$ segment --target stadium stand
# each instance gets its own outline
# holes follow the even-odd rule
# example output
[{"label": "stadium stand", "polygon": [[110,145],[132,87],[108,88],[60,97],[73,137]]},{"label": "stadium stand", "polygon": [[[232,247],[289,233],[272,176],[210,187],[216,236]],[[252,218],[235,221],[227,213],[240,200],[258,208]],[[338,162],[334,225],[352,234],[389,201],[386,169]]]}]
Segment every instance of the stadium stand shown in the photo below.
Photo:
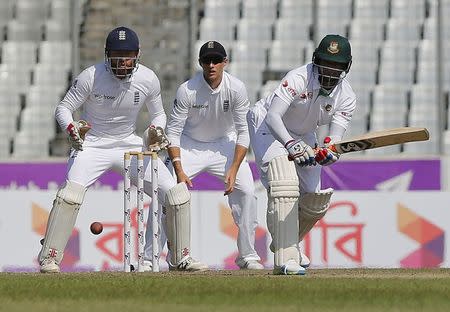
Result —
[{"label": "stadium stand", "polygon": [[[201,44],[208,40],[219,40],[227,49],[230,61],[228,70],[246,83],[252,104],[275,88],[279,79],[289,70],[310,60],[315,45],[325,33],[337,33],[350,37],[353,53],[353,64],[348,78],[358,97],[358,106],[347,136],[391,126],[429,126],[433,138],[427,146],[433,154],[439,151],[437,137],[439,133],[436,120],[439,113],[436,94],[437,70],[441,64],[436,64],[436,33],[437,0],[244,0],[172,0],[168,1],[148,0],[74,0],[75,12],[69,0],[1,0],[0,5],[0,87],[3,95],[0,101],[1,122],[0,157],[28,157],[34,152],[36,156],[67,155],[65,138],[50,117],[48,129],[54,129],[53,134],[46,133],[47,143],[40,145],[45,151],[25,151],[18,146],[29,141],[27,130],[28,116],[38,97],[44,112],[52,110],[68,86],[72,75],[88,65],[102,60],[104,39],[108,31],[119,24],[134,28],[141,37],[142,47],[141,62],[155,70],[161,80],[165,109],[169,109],[177,86],[199,69],[197,53]],[[443,52],[450,48],[447,42],[450,37],[450,20],[444,18],[450,14],[450,0],[441,0]],[[443,65],[446,116],[450,114],[447,108],[450,89],[450,61],[444,52],[445,61]],[[422,154],[425,146],[420,144],[421,151],[405,144],[389,153]],[[73,49],[72,33],[80,34],[80,48]],[[146,126],[147,113],[139,116],[138,132]],[[450,136],[447,131],[444,135],[445,150],[450,151]],[[80,28],[73,30],[72,16],[82,20]],[[74,68],[74,62],[79,54],[79,67]],[[12,116],[6,122],[5,114]],[[50,86],[56,92],[48,92]]]}]

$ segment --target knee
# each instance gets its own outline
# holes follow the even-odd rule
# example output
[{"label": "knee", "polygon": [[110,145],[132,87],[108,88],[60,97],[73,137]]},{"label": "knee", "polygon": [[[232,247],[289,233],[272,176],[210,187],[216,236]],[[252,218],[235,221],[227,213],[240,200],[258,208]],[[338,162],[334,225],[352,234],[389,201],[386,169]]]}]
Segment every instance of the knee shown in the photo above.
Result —
[{"label": "knee", "polygon": [[81,205],[83,202],[86,191],[87,190],[85,186],[75,182],[67,180],[65,184],[58,190],[57,195],[56,194],[57,199],[62,200],[67,203],[73,205]]}]

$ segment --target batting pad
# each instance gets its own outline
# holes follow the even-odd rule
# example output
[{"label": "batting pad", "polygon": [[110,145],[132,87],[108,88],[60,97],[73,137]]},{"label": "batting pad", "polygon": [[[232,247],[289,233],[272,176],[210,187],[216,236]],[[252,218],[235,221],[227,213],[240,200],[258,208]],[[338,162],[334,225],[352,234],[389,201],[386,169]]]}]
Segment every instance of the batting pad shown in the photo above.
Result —
[{"label": "batting pad", "polygon": [[287,263],[288,260],[293,260],[299,264],[298,235],[298,212],[299,182],[296,173],[295,166],[293,162],[288,161],[287,156],[284,155],[273,159],[269,164],[268,171],[268,183],[269,187],[268,192],[267,224],[273,240],[274,250],[274,262],[275,266],[281,266]]},{"label": "batting pad", "polygon": [[167,192],[165,201],[166,207],[166,216],[165,220],[166,224],[166,232],[168,243],[168,248],[170,251],[170,264],[176,266],[182,262],[190,253],[190,194],[185,183],[179,183]]},{"label": "batting pad", "polygon": [[316,193],[306,193],[301,195],[299,201],[299,225],[300,223],[299,232],[299,241],[301,241],[308,232],[312,229],[316,222],[320,220],[326,213],[329,207],[332,194],[334,190],[332,188],[328,188],[328,189],[320,191]]},{"label": "batting pad", "polygon": [[54,257],[58,265],[63,258],[64,250],[74,227],[79,210],[80,207],[84,199],[86,188],[82,185],[71,181],[67,181],[58,191],[54,200],[52,209],[49,216],[45,237],[42,248],[39,254],[39,262],[42,262],[45,258]]}]

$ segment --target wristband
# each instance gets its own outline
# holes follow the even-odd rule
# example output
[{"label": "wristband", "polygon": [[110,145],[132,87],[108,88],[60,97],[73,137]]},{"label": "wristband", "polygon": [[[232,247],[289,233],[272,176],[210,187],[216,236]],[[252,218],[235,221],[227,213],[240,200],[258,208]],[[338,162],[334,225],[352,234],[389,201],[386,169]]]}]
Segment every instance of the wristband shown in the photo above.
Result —
[{"label": "wristband", "polygon": [[181,162],[181,158],[179,157],[175,157],[172,159],[172,163],[179,162]]}]

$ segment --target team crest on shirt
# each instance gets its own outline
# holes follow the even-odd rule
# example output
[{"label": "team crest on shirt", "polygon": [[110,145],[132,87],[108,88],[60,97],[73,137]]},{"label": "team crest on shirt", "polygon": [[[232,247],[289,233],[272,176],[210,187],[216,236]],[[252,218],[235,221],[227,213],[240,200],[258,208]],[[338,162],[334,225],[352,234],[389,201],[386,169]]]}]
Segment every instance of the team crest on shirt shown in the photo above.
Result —
[{"label": "team crest on shirt", "polygon": [[331,112],[332,106],[331,104],[327,104],[325,107],[325,111],[329,112],[330,110]]},{"label": "team crest on shirt", "polygon": [[140,93],[137,91],[135,91],[134,94],[134,105],[138,105],[140,101]]},{"label": "team crest on shirt", "polygon": [[226,112],[229,110],[229,100],[224,100],[223,105],[223,111]]}]

